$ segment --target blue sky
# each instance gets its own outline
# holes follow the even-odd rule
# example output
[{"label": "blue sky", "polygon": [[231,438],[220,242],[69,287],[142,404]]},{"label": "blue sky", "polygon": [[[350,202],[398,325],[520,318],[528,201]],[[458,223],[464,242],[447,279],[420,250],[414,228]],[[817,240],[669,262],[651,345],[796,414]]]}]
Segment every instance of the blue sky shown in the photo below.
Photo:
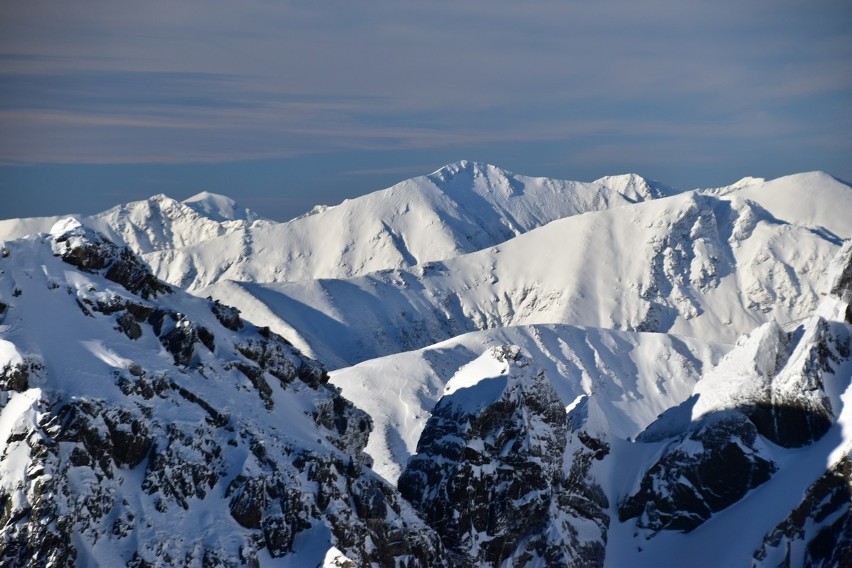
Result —
[{"label": "blue sky", "polygon": [[5,2],[0,10],[0,218],[95,211],[160,192],[181,199],[203,190],[228,194],[265,215],[285,220],[319,203],[336,203],[464,158],[489,162],[523,174],[584,180],[631,170],[678,187],[724,185],[746,175],[772,177],[816,168],[852,180],[852,8],[844,1],[553,1],[313,2],[267,1],[83,2]]}]

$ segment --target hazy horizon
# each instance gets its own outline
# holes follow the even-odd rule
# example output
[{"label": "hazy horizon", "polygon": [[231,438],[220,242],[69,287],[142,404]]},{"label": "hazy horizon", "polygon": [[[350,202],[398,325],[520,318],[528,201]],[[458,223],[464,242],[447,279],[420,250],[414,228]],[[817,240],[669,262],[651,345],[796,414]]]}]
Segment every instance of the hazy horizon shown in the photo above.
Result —
[{"label": "hazy horizon", "polygon": [[622,0],[593,3],[542,1],[533,6],[502,2],[400,4],[377,0],[319,5],[256,0],[248,3],[200,2],[115,5],[87,1],[73,5],[9,4],[2,9],[0,40],[0,193],[5,199],[0,218],[90,212],[162,192],[180,200],[204,190],[228,195],[271,218],[287,220],[319,204],[337,203],[465,159],[491,163],[523,175],[586,181],[630,171],[681,188],[727,185],[745,176],[773,178],[802,171],[820,170],[852,180],[852,10],[843,2],[698,3],[661,0],[639,4]]}]

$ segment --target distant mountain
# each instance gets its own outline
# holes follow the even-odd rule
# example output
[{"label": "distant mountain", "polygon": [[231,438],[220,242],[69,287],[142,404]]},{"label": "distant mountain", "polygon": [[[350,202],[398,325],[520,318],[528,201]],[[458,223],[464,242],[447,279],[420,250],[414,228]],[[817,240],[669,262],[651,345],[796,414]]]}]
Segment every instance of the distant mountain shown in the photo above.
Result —
[{"label": "distant mountain", "polygon": [[770,318],[785,323],[803,318],[816,309],[828,259],[837,252],[842,239],[852,237],[852,188],[822,173],[811,173],[743,184],[736,189],[697,191],[623,207],[564,218],[484,250],[438,262],[428,262],[407,269],[387,270],[349,279],[325,279],[279,284],[223,281],[199,292],[238,307],[251,320],[272,328],[335,369],[373,358],[426,346],[467,332],[514,325],[561,323],[627,330],[664,332],[728,343]]},{"label": "distant mountain", "polygon": [[329,385],[323,368],[302,355],[274,333],[243,322],[236,310],[215,302],[193,297],[155,278],[131,252],[71,219],[57,223],[50,233],[3,243],[0,249],[0,566],[317,566],[338,557],[362,565],[431,567],[448,565],[441,542],[394,489],[370,470],[370,457],[363,452],[372,421]]},{"label": "distant mountain", "polygon": [[[263,226],[270,223],[250,210],[241,207],[233,200],[225,196],[203,192],[182,202],[160,194],[144,200],[127,203],[92,216],[75,216],[85,225],[101,232],[115,242],[128,246],[138,255],[159,250],[180,248],[252,226]],[[65,216],[0,220],[0,239],[15,239],[26,235],[49,231],[54,224]]]},{"label": "distant mountain", "polygon": [[492,165],[464,161],[441,168],[432,174],[404,181],[392,187],[329,207],[317,207],[309,214],[285,223],[251,227],[177,250],[163,249],[144,257],[160,278],[194,291],[223,279],[260,282],[282,282],[321,278],[345,278],[378,270],[405,268],[419,263],[442,260],[493,246],[560,218],[632,204],[637,201],[673,194],[674,190],[635,175],[614,176],[589,183],[555,180],[517,175]]}]

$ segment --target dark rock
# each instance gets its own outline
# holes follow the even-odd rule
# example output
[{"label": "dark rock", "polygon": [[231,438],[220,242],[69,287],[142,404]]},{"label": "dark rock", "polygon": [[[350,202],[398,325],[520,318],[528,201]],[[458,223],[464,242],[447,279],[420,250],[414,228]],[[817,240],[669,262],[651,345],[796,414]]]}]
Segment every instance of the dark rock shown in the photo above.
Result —
[{"label": "dark rock", "polygon": [[[161,497],[177,504],[184,509],[188,509],[188,499],[194,497],[202,500],[228,469],[222,458],[222,450],[214,440],[209,426],[200,424],[191,431],[186,431],[174,425],[167,426],[165,440],[158,439],[156,444],[152,447],[142,486],[143,491],[149,494],[157,493]],[[181,458],[188,453],[199,457],[191,461]]]},{"label": "dark rock", "polygon": [[272,398],[272,389],[263,377],[263,371],[258,367],[243,363],[237,363],[235,366],[241,373],[247,377],[259,394],[267,410],[271,410],[274,406]]},{"label": "dark rock", "polygon": [[124,313],[117,316],[116,321],[118,325],[117,329],[126,335],[130,339],[135,340],[142,336],[142,328],[133,316],[128,313]]},{"label": "dark rock", "polygon": [[60,253],[62,260],[85,271],[93,271],[105,268],[113,259],[118,250],[117,246],[102,235],[91,230],[80,227],[55,238],[56,243],[65,243],[64,247]]},{"label": "dark rock", "polygon": [[226,492],[226,497],[230,497],[229,508],[232,517],[243,527],[253,529],[261,529],[261,520],[268,503],[264,480],[256,478],[246,478],[238,475],[231,483]]},{"label": "dark rock", "polygon": [[[418,443],[417,453],[411,458],[398,483],[400,492],[439,534],[458,565],[532,564],[546,566],[578,565],[597,566],[603,563],[608,521],[608,502],[602,490],[588,477],[595,455],[605,456],[606,443],[583,432],[585,442],[596,449],[590,450],[570,430],[564,405],[543,373],[532,375],[521,368],[518,377],[487,379],[493,381],[507,381],[502,395],[495,401],[473,411],[455,401],[454,395],[447,395],[436,405]],[[582,539],[574,522],[585,522]],[[513,371],[527,362],[520,361],[509,366]],[[598,539],[589,536],[590,526],[598,533]],[[565,463],[573,464],[567,471]]]},{"label": "dark rock", "polygon": [[32,373],[38,373],[43,370],[43,366],[39,363],[35,361],[27,359],[21,363],[14,365],[7,365],[0,369],[0,391],[6,391],[23,392],[29,388],[29,380]]},{"label": "dark rock", "polygon": [[112,456],[117,466],[133,468],[140,463],[148,454],[152,446],[152,442],[146,424],[125,409],[111,409],[103,413],[104,421],[108,429],[112,446]]},{"label": "dark rock", "polygon": [[845,456],[808,488],[802,501],[782,522],[765,537],[762,546],[754,554],[754,559],[758,562],[781,566],[810,566],[819,567],[852,566],[852,458]]},{"label": "dark rock", "polygon": [[[666,530],[691,531],[708,519],[712,514],[729,506],[743,497],[747,492],[768,480],[778,468],[772,461],[761,456],[761,445],[755,425],[739,412],[729,411],[705,417],[689,432],[668,447],[657,462],[645,473],[638,490],[619,505],[619,517],[622,521],[639,516],[638,526],[655,531]],[[700,450],[694,449],[696,444],[700,446]]]},{"label": "dark rock", "polygon": [[239,352],[247,358],[257,363],[263,369],[281,381],[284,387],[297,378],[312,388],[317,388],[328,381],[328,376],[324,368],[318,363],[297,355],[297,351],[283,338],[265,328],[258,328],[262,339],[249,340],[236,345]]},{"label": "dark rock", "polygon": [[137,257],[128,248],[123,248],[105,274],[106,278],[119,284],[129,291],[146,299],[155,297],[159,294],[172,293],[172,289],[153,275],[148,267],[139,261]]},{"label": "dark rock", "polygon": [[211,303],[211,310],[219,322],[226,328],[233,331],[238,331],[244,326],[239,316],[240,312],[237,308],[232,307],[221,304],[217,299]]},{"label": "dark rock", "polygon": [[[781,446],[790,448],[804,446],[820,439],[829,429],[833,422],[831,413],[823,408],[817,409],[808,408],[801,405],[795,405],[764,403],[736,407],[752,421],[760,434],[772,442]],[[826,396],[824,404],[830,408],[829,402]]]}]

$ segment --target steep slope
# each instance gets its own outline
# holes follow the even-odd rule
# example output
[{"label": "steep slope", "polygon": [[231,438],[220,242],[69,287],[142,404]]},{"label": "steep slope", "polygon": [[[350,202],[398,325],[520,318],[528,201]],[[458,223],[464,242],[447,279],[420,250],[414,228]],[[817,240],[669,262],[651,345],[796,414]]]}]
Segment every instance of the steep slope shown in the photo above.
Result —
[{"label": "steep slope", "polygon": [[57,224],[50,234],[4,243],[0,257],[0,564],[7,566],[317,566],[328,556],[344,555],[358,564],[433,566],[445,565],[441,544],[394,489],[369,470],[370,459],[362,451],[371,427],[370,419],[329,385],[323,368],[303,356],[274,333],[243,323],[237,311],[213,301],[195,298],[156,279],[133,254],[70,219]]},{"label": "steep slope", "polygon": [[[536,325],[494,329],[466,334],[419,350],[382,357],[331,372],[330,382],[342,389],[342,394],[372,416],[374,428],[364,450],[374,458],[374,470],[391,482],[396,482],[409,457],[414,454],[421,433],[435,404],[446,392],[447,385],[462,368],[467,372],[491,360],[488,356],[478,363],[473,362],[492,347],[516,345],[536,369],[545,372],[562,399],[571,403],[593,393],[601,402],[612,432],[623,438],[635,437],[663,411],[687,398],[698,378],[728,350],[727,346],[661,334],[625,332],[561,325]],[[495,367],[502,369],[505,364],[498,362]]]},{"label": "steep slope", "polygon": [[[116,206],[106,211],[90,216],[75,216],[84,224],[106,235],[115,242],[128,246],[138,255],[159,250],[178,248],[194,244],[249,227],[259,227],[272,223],[263,219],[253,212],[240,206],[228,197],[207,192],[202,192],[181,202],[160,194],[147,199]],[[0,221],[0,240],[16,239],[28,235],[49,231],[62,216],[25,219],[13,219]]]},{"label": "steep slope", "polygon": [[698,559],[698,565],[715,566],[741,562],[750,557],[755,566],[798,565],[841,566],[852,557],[852,535],[848,461],[852,445],[852,317],[847,317],[852,294],[852,242],[847,242],[837,257],[825,298],[816,312],[796,329],[783,333],[773,321],[763,325],[747,337],[711,373],[697,384],[692,397],[663,416],[638,439],[654,457],[650,466],[619,503],[619,516],[626,525],[619,535],[639,532],[647,541],[638,548],[612,547],[618,561],[625,564],[656,564],[666,559]]},{"label": "steep slope", "polygon": [[[784,323],[805,317],[816,308],[827,262],[838,250],[840,239],[852,235],[852,220],[845,212],[852,209],[852,188],[822,174],[804,174],[753,185],[716,195],[692,192],[664,199],[558,220],[491,248],[441,262],[424,263],[410,269],[382,271],[360,277],[280,284],[222,282],[201,291],[238,307],[253,321],[272,328],[333,368],[388,354],[422,347],[466,332],[510,325],[562,323],[630,330],[665,332],[732,344],[737,336],[772,318]],[[798,209],[790,205],[800,199],[810,203]]]},{"label": "steep slope", "polygon": [[[845,565],[852,556],[852,506],[849,462],[852,443],[852,317],[848,317],[852,288],[852,241],[841,250],[817,312],[786,333],[772,320],[748,335],[693,387],[692,395],[673,405],[635,438],[625,437],[624,417],[653,399],[684,397],[661,395],[645,377],[631,384],[629,369],[616,367],[593,378],[587,391],[564,389],[580,375],[576,370],[554,371],[544,358],[518,346],[497,344],[457,371],[447,382],[397,483],[402,493],[439,534],[453,561],[458,565],[627,566]],[[593,358],[605,365],[611,359],[600,352]],[[631,402],[620,408],[611,401],[620,397]],[[695,378],[687,369],[674,377]]]},{"label": "steep slope", "polygon": [[491,165],[463,161],[442,168],[432,174],[404,181],[388,189],[344,202],[336,206],[316,208],[314,213],[284,223],[250,229],[179,250],[162,250],[144,257],[157,275],[192,291],[224,279],[260,282],[279,282],[321,278],[344,278],[377,270],[401,268],[428,261],[442,260],[495,245],[559,218],[616,207],[673,193],[671,189],[635,175],[617,176],[586,183],[520,176]]}]

